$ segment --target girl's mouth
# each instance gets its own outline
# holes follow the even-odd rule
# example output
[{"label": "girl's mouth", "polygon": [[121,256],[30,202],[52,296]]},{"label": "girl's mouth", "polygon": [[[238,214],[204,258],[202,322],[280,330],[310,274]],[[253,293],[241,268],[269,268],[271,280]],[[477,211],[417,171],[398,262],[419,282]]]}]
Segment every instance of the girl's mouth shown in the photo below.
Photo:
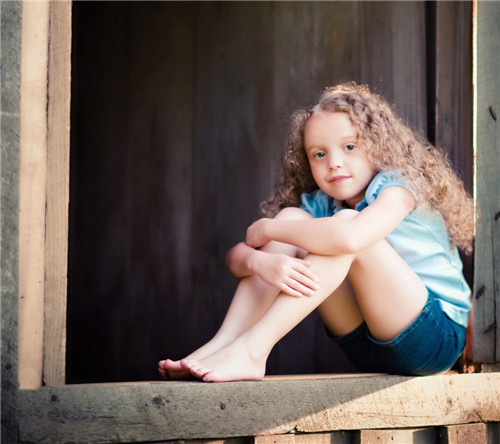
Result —
[{"label": "girl's mouth", "polygon": [[329,181],[331,183],[339,183],[344,181],[350,178],[349,176],[342,176],[338,175],[340,176],[335,176],[330,178]]}]

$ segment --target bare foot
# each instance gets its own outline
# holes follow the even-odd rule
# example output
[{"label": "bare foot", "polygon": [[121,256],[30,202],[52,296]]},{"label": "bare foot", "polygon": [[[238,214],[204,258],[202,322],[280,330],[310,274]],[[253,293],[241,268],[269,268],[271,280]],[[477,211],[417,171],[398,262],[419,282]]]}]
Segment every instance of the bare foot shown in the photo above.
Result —
[{"label": "bare foot", "polygon": [[180,364],[180,360],[177,361],[173,361],[169,359],[159,361],[158,366],[158,371],[163,379],[181,380],[186,379],[191,379],[191,375],[189,371],[186,371]]},{"label": "bare foot", "polygon": [[[174,361],[170,359],[166,359],[158,362],[158,370],[162,379],[179,380],[192,379],[193,377],[190,371],[181,365],[181,360]],[[204,345],[186,357],[185,359],[196,361],[204,359],[217,351],[223,348],[234,339],[231,337],[224,337],[220,335],[214,337]]]},{"label": "bare foot", "polygon": [[185,369],[190,371],[193,376],[205,382],[220,382],[244,380],[260,380],[264,377],[267,355],[259,356],[249,350],[245,346],[244,341],[239,338],[227,346],[204,359],[198,360],[187,358],[180,361],[181,366]]}]

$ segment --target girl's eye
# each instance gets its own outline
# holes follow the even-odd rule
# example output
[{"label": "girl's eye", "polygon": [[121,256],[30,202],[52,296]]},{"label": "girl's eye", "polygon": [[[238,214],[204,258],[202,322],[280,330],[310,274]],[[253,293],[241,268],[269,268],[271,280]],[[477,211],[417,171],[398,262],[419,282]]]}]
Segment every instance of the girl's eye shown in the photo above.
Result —
[{"label": "girl's eye", "polygon": [[354,144],[348,144],[345,146],[345,150],[347,151],[351,151],[354,150],[355,146]]},{"label": "girl's eye", "polygon": [[315,153],[313,157],[319,159],[323,158],[325,157],[325,153],[323,152],[319,152]]}]

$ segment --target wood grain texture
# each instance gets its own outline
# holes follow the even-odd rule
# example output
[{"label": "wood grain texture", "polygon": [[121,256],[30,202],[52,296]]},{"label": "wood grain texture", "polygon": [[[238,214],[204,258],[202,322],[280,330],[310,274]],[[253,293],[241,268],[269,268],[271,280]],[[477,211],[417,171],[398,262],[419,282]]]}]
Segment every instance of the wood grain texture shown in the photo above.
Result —
[{"label": "wood grain texture", "polygon": [[44,311],[45,247],[45,227],[47,164],[47,79],[49,26],[49,2],[41,1],[23,3],[22,36],[20,113],[20,173],[19,196],[19,325],[18,329],[19,345],[19,385],[24,388],[35,388],[42,385]]},{"label": "wood grain texture", "polygon": [[498,38],[500,31],[500,3],[494,2],[477,4],[477,70],[476,149],[476,170],[477,204],[478,216],[475,246],[476,250],[474,269],[475,278],[474,291],[475,298],[474,337],[474,360],[486,363],[494,363],[500,361],[500,329],[498,325],[500,318],[500,305],[498,301],[500,297],[500,192],[500,176],[499,172],[500,158],[500,126],[498,120],[500,113],[500,78],[498,74],[500,67],[500,42]]},{"label": "wood grain texture", "polygon": [[1,2],[0,7],[0,61],[2,73],[0,79],[1,84],[0,135],[1,156],[0,219],[1,240],[0,245],[1,319],[0,323],[1,351],[1,443],[16,442],[18,438],[17,421],[18,359],[18,293],[19,287],[18,277],[19,213],[19,188],[20,104],[20,69],[22,22],[22,2]]},{"label": "wood grain texture", "polygon": [[473,156],[472,143],[472,60],[472,4],[468,2],[436,2],[436,42],[435,105],[435,145],[446,153],[455,170],[464,182],[467,190],[472,193]]},{"label": "wood grain texture", "polygon": [[443,424],[459,424],[500,420],[500,374],[475,374],[471,375],[443,375],[430,377],[412,378],[393,376],[378,376],[341,379],[337,378],[295,381],[270,381],[211,384],[182,382],[161,383],[81,385],[20,391],[20,439],[29,442],[121,442],[211,438],[294,433],[314,433],[331,431],[388,428],[413,428]]},{"label": "wood grain texture", "polygon": [[[398,3],[312,2],[74,2],[73,9],[74,50],[73,54],[71,192],[68,303],[68,375],[71,382],[142,380],[156,378],[156,361],[165,357],[182,358],[214,335],[224,316],[237,283],[224,267],[227,250],[243,239],[247,226],[258,217],[258,204],[269,196],[275,183],[291,111],[314,102],[326,86],[350,80],[369,83],[394,102],[406,120],[425,131],[426,113],[424,47],[424,18],[422,2],[410,2],[402,8]],[[355,370],[337,346],[327,339],[319,318],[314,313],[275,346],[268,361],[269,374],[330,372]]]},{"label": "wood grain texture", "polygon": [[45,262],[44,317],[43,380],[45,385],[61,385],[65,383],[67,273],[68,219],[69,192],[70,114],[71,40],[71,2],[66,1],[50,2],[48,79],[47,142],[47,170],[45,220]]}]

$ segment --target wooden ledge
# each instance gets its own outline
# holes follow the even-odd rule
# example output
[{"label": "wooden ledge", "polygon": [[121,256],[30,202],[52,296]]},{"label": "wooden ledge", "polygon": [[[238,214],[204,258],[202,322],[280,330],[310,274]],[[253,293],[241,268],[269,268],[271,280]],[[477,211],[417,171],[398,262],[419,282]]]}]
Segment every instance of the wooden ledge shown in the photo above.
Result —
[{"label": "wooden ledge", "polygon": [[500,373],[481,374],[448,374],[417,378],[383,375],[318,375],[295,377],[270,377],[262,381],[219,383],[211,384],[195,382],[150,382],[117,384],[71,385],[60,387],[46,387],[36,390],[20,390],[18,400],[20,441],[47,443],[68,442],[124,442],[248,436],[302,432],[309,433],[343,430],[416,427],[500,421]]}]

